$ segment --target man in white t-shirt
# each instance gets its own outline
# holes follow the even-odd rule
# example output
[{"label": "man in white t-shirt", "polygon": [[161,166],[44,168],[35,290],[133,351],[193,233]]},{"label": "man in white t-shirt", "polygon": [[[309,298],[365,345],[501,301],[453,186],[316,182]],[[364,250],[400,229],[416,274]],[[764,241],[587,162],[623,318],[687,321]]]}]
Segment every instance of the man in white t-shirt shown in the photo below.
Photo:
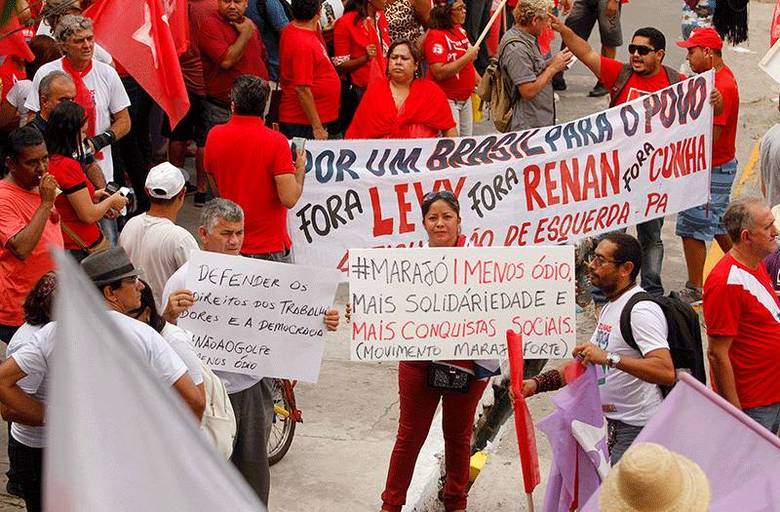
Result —
[{"label": "man in white t-shirt", "polygon": [[[673,386],[676,377],[667,339],[668,327],[664,314],[659,305],[649,300],[639,301],[632,309],[630,315],[632,332],[639,351],[628,345],[621,335],[620,318],[624,308],[632,296],[643,291],[635,282],[641,268],[642,250],[636,238],[620,231],[603,236],[588,267],[591,283],[602,291],[608,300],[601,311],[596,329],[590,341],[576,346],[572,353],[584,364],[603,365],[605,376],[598,382],[602,406],[609,428],[608,445],[611,465],[615,465],[657,409],[663,399],[659,385]],[[561,388],[565,383],[562,368],[549,371],[523,382],[523,396]]]},{"label": "man in white t-shirt", "polygon": [[119,245],[125,249],[134,265],[144,269],[145,279],[150,286],[158,310],[162,311],[162,291],[170,276],[189,259],[191,251],[198,248],[197,240],[186,229],[175,224],[178,213],[184,205],[186,190],[186,178],[181,170],[168,162],[164,162],[151,169],[145,182],[145,190],[151,202],[148,212],[134,217],[127,222],[119,238]]},{"label": "man in white t-shirt", "polygon": [[[35,36],[42,35],[50,37],[54,40],[54,29],[64,15],[81,15],[82,11],[81,0],[47,0],[41,12],[43,19],[40,23],[36,31]],[[113,60],[110,54],[104,49],[96,43],[94,50],[94,58],[97,60],[106,64],[112,65]]]},{"label": "man in white t-shirt", "polygon": [[[230,459],[263,503],[267,505],[270,486],[270,471],[267,458],[266,445],[273,415],[273,379],[220,371],[214,371],[224,383],[236,416],[237,429],[234,449]],[[218,198],[206,203],[202,211],[198,233],[205,251],[239,256],[244,236],[244,215],[240,205],[223,198]],[[186,263],[173,274],[164,288],[165,317],[174,324],[179,315],[193,305],[193,295],[185,286],[190,265]],[[326,311],[324,321],[328,330],[333,331],[338,328],[339,315],[336,309]]]},{"label": "man in white t-shirt", "polygon": [[55,36],[63,52],[63,58],[45,64],[38,69],[33,79],[33,88],[24,105],[32,112],[38,112],[40,108],[38,92],[41,79],[53,70],[66,71],[73,78],[77,93],[75,101],[87,110],[88,139],[95,152],[96,159],[104,173],[106,181],[112,181],[114,173],[111,152],[111,144],[126,135],[130,128],[130,117],[128,111],[130,101],[119,76],[114,68],[93,58],[94,50],[94,40],[91,20],[82,16],[66,15],[61,18],[55,30]]}]

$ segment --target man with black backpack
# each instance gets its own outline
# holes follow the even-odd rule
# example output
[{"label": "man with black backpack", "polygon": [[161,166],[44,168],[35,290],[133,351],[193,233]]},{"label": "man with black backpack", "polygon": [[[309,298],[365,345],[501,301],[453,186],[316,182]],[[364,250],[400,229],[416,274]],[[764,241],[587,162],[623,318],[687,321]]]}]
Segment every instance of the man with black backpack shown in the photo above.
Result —
[{"label": "man with black backpack", "polygon": [[[624,103],[665,88],[685,78],[675,70],[663,64],[666,42],[664,35],[657,29],[650,27],[641,28],[635,32],[629,46],[630,63],[624,63],[602,56],[591,47],[588,42],[576,35],[574,31],[554,16],[550,16],[552,28],[560,33],[564,43],[573,54],[588,67],[610,93],[610,107]],[[637,225],[637,235],[642,248],[641,286],[650,294],[656,296],[663,295],[661,273],[664,250],[661,234],[664,218],[658,218]]]},{"label": "man with black backpack", "polygon": [[[600,241],[588,266],[591,282],[601,290],[608,299],[600,314],[596,329],[589,342],[577,345],[572,353],[584,364],[604,365],[604,377],[598,382],[603,410],[608,422],[608,445],[611,465],[616,464],[647,422],[651,419],[663,399],[662,386],[673,386],[676,376],[670,342],[677,333],[676,316],[646,294],[636,282],[642,260],[642,251],[637,239],[625,233],[615,232],[605,235]],[[529,396],[539,392],[555,390],[565,385],[563,368],[544,373],[523,382],[523,395]],[[703,373],[703,357],[699,340],[699,356]]]}]

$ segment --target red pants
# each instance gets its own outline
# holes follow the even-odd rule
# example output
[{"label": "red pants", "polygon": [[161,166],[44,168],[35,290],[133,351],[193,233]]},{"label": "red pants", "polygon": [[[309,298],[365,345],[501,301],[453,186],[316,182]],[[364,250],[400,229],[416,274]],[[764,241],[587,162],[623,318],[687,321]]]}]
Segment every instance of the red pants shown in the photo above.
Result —
[{"label": "red pants", "polygon": [[399,512],[405,503],[407,490],[412,478],[417,458],[427,436],[440,398],[443,403],[442,425],[445,444],[445,460],[446,476],[443,492],[443,503],[447,511],[465,509],[467,500],[466,490],[469,479],[472,429],[476,408],[487,384],[487,380],[473,381],[467,394],[430,389],[427,384],[427,362],[400,362],[399,367],[399,384],[400,412],[398,433],[389,466],[385,490],[382,494],[383,509],[393,512]]}]

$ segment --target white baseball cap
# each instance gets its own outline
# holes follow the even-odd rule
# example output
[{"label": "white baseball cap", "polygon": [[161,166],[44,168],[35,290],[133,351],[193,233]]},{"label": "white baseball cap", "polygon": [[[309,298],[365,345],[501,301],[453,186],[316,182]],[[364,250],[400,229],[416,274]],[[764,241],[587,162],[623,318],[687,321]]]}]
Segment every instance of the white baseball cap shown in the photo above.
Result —
[{"label": "white baseball cap", "polygon": [[150,197],[158,199],[172,199],[180,192],[185,185],[188,178],[187,173],[169,162],[164,162],[151,168],[145,182],[145,188]]}]

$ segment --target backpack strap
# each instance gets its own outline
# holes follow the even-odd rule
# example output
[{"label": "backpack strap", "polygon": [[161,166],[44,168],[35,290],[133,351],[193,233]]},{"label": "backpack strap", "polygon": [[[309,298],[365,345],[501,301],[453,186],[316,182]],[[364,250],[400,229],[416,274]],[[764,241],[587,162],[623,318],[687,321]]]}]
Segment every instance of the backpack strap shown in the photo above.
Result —
[{"label": "backpack strap", "polygon": [[[504,78],[504,73],[500,71],[501,63],[501,58],[505,49],[511,44],[517,43],[521,43],[524,41],[518,37],[511,37],[506,40],[501,42],[498,51],[497,55],[496,64],[499,69],[498,71],[502,73],[500,79],[502,82],[501,87],[505,86],[506,82]],[[517,100],[518,94],[515,86],[510,87],[511,92],[510,101],[510,107],[513,107]]]},{"label": "backpack strap", "polygon": [[626,86],[633,73],[633,70],[630,64],[624,63],[613,85],[610,90],[610,102],[609,107],[615,106],[618,98]]},{"label": "backpack strap", "polygon": [[639,350],[638,346],[634,338],[631,326],[631,312],[636,304],[643,301],[653,301],[653,297],[644,291],[634,294],[628,301],[621,312],[620,321],[620,329],[621,335],[628,345],[636,350]]}]

